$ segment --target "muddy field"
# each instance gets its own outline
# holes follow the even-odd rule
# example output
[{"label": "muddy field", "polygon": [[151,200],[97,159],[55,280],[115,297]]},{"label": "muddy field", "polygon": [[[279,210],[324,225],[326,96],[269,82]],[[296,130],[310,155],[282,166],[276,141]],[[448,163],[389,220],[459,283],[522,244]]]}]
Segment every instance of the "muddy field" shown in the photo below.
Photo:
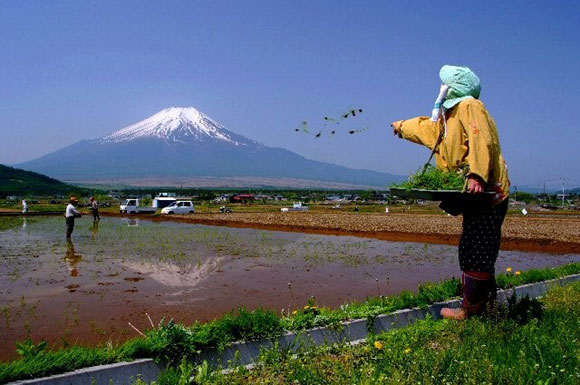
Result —
[{"label": "muddy field", "polygon": [[[278,311],[302,306],[314,295],[320,305],[337,306],[350,300],[363,300],[368,296],[396,294],[405,289],[415,290],[419,283],[448,278],[459,274],[456,258],[456,244],[461,228],[460,219],[439,214],[288,213],[265,213],[199,214],[183,217],[104,217],[99,226],[93,226],[90,218],[78,219],[72,244],[64,240],[64,222],[61,216],[43,217],[0,217],[0,359],[15,358],[14,342],[32,337],[35,342],[45,338],[54,347],[76,344],[92,344],[121,341],[136,336],[128,321],[142,329],[148,327],[147,312],[158,322],[163,316],[187,323],[210,320],[243,305],[249,309],[264,306]],[[558,265],[580,259],[580,218],[571,215],[563,217],[508,216],[504,230],[505,241],[497,266],[499,272],[510,266],[517,270]]]},{"label": "muddy field", "polygon": [[[457,245],[461,231],[461,218],[440,214],[415,214],[410,211],[406,213],[335,213],[295,212],[207,214],[196,214],[192,216],[179,216],[178,220],[190,223],[244,227],[288,231],[297,231],[324,234],[349,235],[397,241],[422,242]],[[525,216],[518,214],[507,216],[503,227],[502,250],[537,251],[559,253],[580,252],[580,215],[561,215],[545,213]],[[176,217],[163,217],[154,220],[176,220]]]}]

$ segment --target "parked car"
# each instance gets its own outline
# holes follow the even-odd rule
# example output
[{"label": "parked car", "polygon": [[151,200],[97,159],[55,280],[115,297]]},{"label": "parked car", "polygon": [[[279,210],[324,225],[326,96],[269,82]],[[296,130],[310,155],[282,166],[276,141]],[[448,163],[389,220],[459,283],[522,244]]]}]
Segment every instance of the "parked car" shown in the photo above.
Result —
[{"label": "parked car", "polygon": [[194,205],[192,201],[176,201],[161,210],[161,214],[184,214],[195,213],[195,209]]},{"label": "parked car", "polygon": [[145,213],[155,213],[158,209],[155,207],[141,206],[139,199],[126,199],[120,206],[120,213],[132,214]]},{"label": "parked car", "polygon": [[168,206],[177,201],[176,197],[164,195],[159,195],[161,196],[156,196],[153,201],[153,206],[159,208],[157,209],[162,209]]},{"label": "parked car", "polygon": [[303,203],[301,202],[296,202],[298,203],[294,203],[292,208],[281,208],[282,213],[283,212],[294,211],[308,211],[309,207],[301,204]]},{"label": "parked car", "polygon": [[232,213],[233,211],[232,209],[226,206],[222,206],[219,208],[219,212],[222,213]]}]

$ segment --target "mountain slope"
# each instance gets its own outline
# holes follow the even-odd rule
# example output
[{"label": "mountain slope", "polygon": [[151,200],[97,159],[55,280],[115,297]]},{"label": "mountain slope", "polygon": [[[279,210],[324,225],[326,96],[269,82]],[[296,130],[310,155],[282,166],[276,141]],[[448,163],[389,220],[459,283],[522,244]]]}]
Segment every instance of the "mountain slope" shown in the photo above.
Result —
[{"label": "mountain slope", "polygon": [[307,159],[288,150],[268,147],[230,131],[202,113],[191,108],[168,108],[140,122],[117,131],[100,139],[82,141],[42,157],[17,165],[25,169],[42,172],[60,179],[74,181],[81,180],[155,178],[160,179],[172,177],[258,177],[303,179],[383,187],[403,178],[389,174],[365,170],[357,170]]},{"label": "mountain slope", "polygon": [[44,175],[7,166],[0,164],[0,196],[13,195],[19,195],[23,196],[30,195],[44,195],[67,194],[73,191],[79,191],[84,189],[69,185]]}]

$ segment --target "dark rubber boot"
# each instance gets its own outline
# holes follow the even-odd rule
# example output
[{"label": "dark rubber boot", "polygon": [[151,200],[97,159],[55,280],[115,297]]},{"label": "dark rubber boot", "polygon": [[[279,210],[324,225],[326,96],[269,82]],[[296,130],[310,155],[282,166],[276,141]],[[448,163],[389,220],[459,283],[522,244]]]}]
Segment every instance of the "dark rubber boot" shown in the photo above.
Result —
[{"label": "dark rubber boot", "polygon": [[463,272],[463,308],[469,315],[474,314],[480,314],[484,312],[489,303],[495,300],[496,296],[496,284],[495,277],[492,273],[474,272]]},{"label": "dark rubber boot", "polygon": [[488,304],[492,303],[496,297],[496,286],[495,277],[492,273],[478,272],[464,272],[462,277],[463,289],[463,304],[461,309],[442,308],[441,313],[442,317],[451,319],[464,320],[471,315],[483,313],[486,309]]}]

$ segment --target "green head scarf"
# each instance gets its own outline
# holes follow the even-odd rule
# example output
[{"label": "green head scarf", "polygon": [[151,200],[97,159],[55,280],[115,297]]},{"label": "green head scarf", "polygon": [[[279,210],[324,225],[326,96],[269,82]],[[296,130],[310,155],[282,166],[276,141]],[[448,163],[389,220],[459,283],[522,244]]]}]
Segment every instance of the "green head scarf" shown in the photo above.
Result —
[{"label": "green head scarf", "polygon": [[474,72],[467,67],[444,65],[441,69],[439,74],[441,81],[449,87],[446,100],[444,101],[443,105],[445,109],[450,109],[460,102],[465,99],[472,98],[478,99],[481,91],[480,80]]}]

